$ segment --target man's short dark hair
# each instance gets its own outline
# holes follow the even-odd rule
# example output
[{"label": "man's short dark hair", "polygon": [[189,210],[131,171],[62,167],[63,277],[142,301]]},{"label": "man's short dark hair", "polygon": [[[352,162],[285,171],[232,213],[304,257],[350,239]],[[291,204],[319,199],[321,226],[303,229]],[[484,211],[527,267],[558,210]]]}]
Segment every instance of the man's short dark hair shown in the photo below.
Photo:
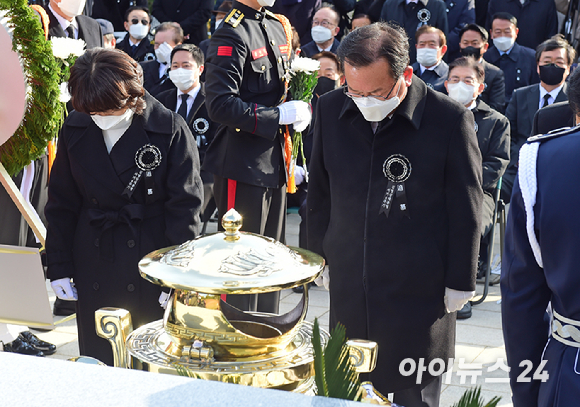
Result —
[{"label": "man's short dark hair", "polygon": [[492,24],[493,26],[493,21],[497,20],[496,19],[508,21],[512,24],[517,28],[517,18],[509,13],[507,12],[496,12],[492,17]]},{"label": "man's short dark hair", "polygon": [[311,57],[311,58],[315,60],[320,60],[321,58],[325,58],[330,59],[336,64],[337,72],[341,75],[342,75],[341,66],[337,56],[333,53],[328,51],[322,51]]},{"label": "man's short dark hair", "polygon": [[570,66],[574,61],[576,57],[576,52],[572,46],[565,40],[564,36],[560,34],[557,34],[541,43],[536,49],[536,62],[539,63],[542,53],[548,51],[556,50],[561,48],[565,50],[568,62],[567,65]]},{"label": "man's short dark hair", "polygon": [[143,80],[143,72],[141,66],[125,53],[119,50],[110,50],[101,48],[87,49],[84,54],[77,59],[71,70],[68,87],[74,109],[80,112],[90,114],[123,109],[127,107],[133,109],[136,114],[141,114],[145,107]]},{"label": "man's short dark hair", "polygon": [[173,31],[173,39],[175,44],[179,44],[183,42],[184,38],[184,33],[182,27],[178,23],[174,22],[165,22],[156,27],[155,34],[159,32],[168,31]]},{"label": "man's short dark hair", "polygon": [[353,31],[343,38],[338,49],[337,53],[340,63],[340,68],[344,73],[344,64],[347,63],[354,67],[363,67],[368,66],[375,62],[380,58],[384,58],[388,63],[390,67],[392,77],[396,79],[402,76],[410,61],[409,56],[409,41],[404,29],[397,25],[384,22],[380,22],[361,27]]},{"label": "man's short dark hair", "polygon": [[472,69],[475,73],[476,78],[479,83],[484,83],[485,79],[485,73],[484,69],[480,63],[476,61],[473,57],[469,56],[470,57],[460,57],[449,63],[449,70],[448,77],[451,76],[451,73],[454,68],[461,67]]},{"label": "man's short dark hair", "polygon": [[489,37],[489,35],[486,29],[476,24],[472,23],[471,23],[464,26],[461,29],[459,33],[459,37],[460,41],[464,33],[468,31],[473,31],[477,33],[481,36],[483,42],[487,44]]},{"label": "man's short dark hair", "polygon": [[149,20],[151,20],[151,16],[148,8],[144,6],[134,6],[130,7],[126,10],[124,18],[124,21],[128,21],[129,15],[132,11],[138,10],[146,12],[148,14]]},{"label": "man's short dark hair", "polygon": [[424,25],[419,28],[415,33],[415,37],[417,44],[420,36],[426,33],[434,33],[438,35],[439,39],[439,47],[445,46],[446,44],[446,39],[445,35],[442,30],[438,29],[438,28],[427,25]]},{"label": "man's short dark hair", "polygon": [[332,11],[335,15],[336,16],[335,20],[335,24],[338,26],[340,23],[340,14],[336,7],[333,4],[324,2],[312,15],[313,17],[315,13],[322,9],[328,9]]},{"label": "man's short dark hair", "polygon": [[181,51],[185,51],[191,54],[193,59],[199,67],[204,65],[204,55],[201,49],[195,45],[191,44],[180,44],[173,48],[171,55],[171,63],[176,52]]},{"label": "man's short dark hair", "polygon": [[580,114],[580,69],[575,69],[569,77],[568,80],[568,98],[570,106],[575,115]]}]

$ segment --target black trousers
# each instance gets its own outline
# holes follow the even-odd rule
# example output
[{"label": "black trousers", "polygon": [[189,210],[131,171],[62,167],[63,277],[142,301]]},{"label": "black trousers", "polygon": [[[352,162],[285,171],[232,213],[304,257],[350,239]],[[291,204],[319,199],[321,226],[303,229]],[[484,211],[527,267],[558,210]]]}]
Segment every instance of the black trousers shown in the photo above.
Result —
[{"label": "black trousers", "polygon": [[[274,238],[285,244],[286,204],[286,186],[284,185],[280,188],[269,188],[251,185],[236,181],[234,207],[243,217],[241,230]],[[279,291],[256,295],[228,295],[226,302],[244,311],[257,311],[277,314],[279,310]],[[214,196],[217,206],[220,219],[228,209],[228,180],[214,174]],[[220,221],[219,228],[223,231]]]},{"label": "black trousers", "polygon": [[394,393],[393,402],[399,405],[407,407],[439,407],[439,403],[442,384],[442,376],[439,376],[426,383],[419,384],[407,389]]}]

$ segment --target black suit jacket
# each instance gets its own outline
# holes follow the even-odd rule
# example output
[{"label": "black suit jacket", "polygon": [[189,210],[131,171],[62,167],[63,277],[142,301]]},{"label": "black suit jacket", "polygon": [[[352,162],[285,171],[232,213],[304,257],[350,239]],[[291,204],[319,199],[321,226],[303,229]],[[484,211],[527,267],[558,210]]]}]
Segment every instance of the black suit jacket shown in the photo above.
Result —
[{"label": "black suit jacket", "polygon": [[132,47],[129,39],[129,35],[127,34],[124,39],[116,44],[116,48],[122,50],[138,62],[153,60],[155,59],[154,45],[151,42],[149,35],[142,39],[137,46],[134,56],[132,53]]},{"label": "black suit jacket", "polygon": [[500,69],[484,60],[481,63],[484,68],[485,74],[485,88],[483,92],[480,96],[480,100],[484,101],[488,105],[502,114],[505,110],[505,81],[504,74]]},{"label": "black suit jacket", "polygon": [[568,101],[555,103],[540,109],[535,113],[533,123],[531,135],[546,134],[554,130],[566,127],[571,127],[575,126],[575,118]]},{"label": "black suit jacket", "polygon": [[96,19],[99,18],[105,19],[111,22],[115,30],[120,32],[125,31],[124,24],[126,10],[133,6],[137,6],[148,7],[148,0],[99,0],[94,3],[92,10],[91,17]]},{"label": "black suit jacket", "polygon": [[183,42],[198,45],[202,40],[207,39],[207,22],[210,18],[214,3],[212,0],[154,0],[152,8],[152,13],[161,23],[170,21],[179,23],[183,30],[185,35],[190,37]]},{"label": "black suit jacket", "polygon": [[[200,157],[200,165],[203,164],[207,148],[213,139],[217,125],[210,120],[205,103],[206,98],[205,91],[205,86],[202,82],[200,89],[187,116],[186,122],[196,140]],[[160,93],[157,98],[165,107],[176,112],[177,100],[177,87]],[[197,119],[205,119],[209,124],[209,128],[204,132],[197,131],[195,127],[203,129],[203,125],[201,123],[194,125]],[[209,181],[213,183],[213,175],[206,171],[202,170],[202,179],[204,183]]]},{"label": "black suit jacket", "polygon": [[[313,41],[312,41],[308,43],[301,47],[301,56],[305,57],[310,58],[320,52],[315,42]],[[331,48],[330,51],[336,55],[340,42],[335,38]]]},{"label": "black suit jacket", "polygon": [[442,60],[439,65],[431,71],[425,70],[421,76],[420,64],[417,62],[413,63],[412,66],[414,74],[422,79],[427,85],[429,87],[437,91],[447,94],[444,83],[447,79],[449,71],[449,66]]},{"label": "black suit jacket", "polygon": [[172,81],[170,80],[167,72],[161,77],[159,77],[159,67],[160,65],[158,61],[154,60],[150,61],[145,61],[140,63],[143,70],[144,84],[145,89],[153,96],[156,97],[162,92],[167,90],[176,89],[176,88]]},{"label": "black suit jacket", "polygon": [[[103,38],[100,24],[92,18],[82,15],[76,16],[76,18],[78,25],[78,38],[84,40],[86,44],[86,48],[89,49],[97,47],[103,47]],[[54,37],[67,37],[66,33],[48,6],[45,9],[49,17],[49,38]]]}]

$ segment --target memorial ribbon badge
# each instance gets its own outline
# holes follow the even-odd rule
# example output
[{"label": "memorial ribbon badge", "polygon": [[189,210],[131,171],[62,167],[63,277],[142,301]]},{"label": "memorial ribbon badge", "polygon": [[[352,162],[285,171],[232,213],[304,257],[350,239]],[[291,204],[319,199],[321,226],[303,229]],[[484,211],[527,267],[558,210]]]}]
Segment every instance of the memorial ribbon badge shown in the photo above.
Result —
[{"label": "memorial ribbon badge", "polygon": [[204,118],[201,117],[196,119],[193,123],[193,128],[196,133],[196,139],[198,147],[206,146],[207,142],[205,134],[209,129],[210,125],[208,121]]},{"label": "memorial ribbon badge", "polygon": [[152,171],[160,165],[162,158],[159,148],[151,144],[146,144],[137,151],[135,155],[135,162],[138,168],[131,180],[122,194],[130,198],[133,194],[134,190],[142,176],[145,172],[145,184],[147,191],[147,200],[149,201],[154,193],[154,181],[152,175]]},{"label": "memorial ribbon badge", "polygon": [[419,23],[417,27],[417,29],[424,25],[427,25],[431,17],[431,13],[428,9],[424,8],[417,12],[417,17],[419,21]]},{"label": "memorial ribbon badge", "polygon": [[411,163],[404,155],[398,154],[394,154],[387,158],[383,165],[383,172],[388,181],[386,192],[383,198],[379,214],[385,213],[386,217],[388,217],[394,200],[396,200],[402,215],[410,219],[407,204],[406,189],[405,182],[409,177],[411,173]]}]

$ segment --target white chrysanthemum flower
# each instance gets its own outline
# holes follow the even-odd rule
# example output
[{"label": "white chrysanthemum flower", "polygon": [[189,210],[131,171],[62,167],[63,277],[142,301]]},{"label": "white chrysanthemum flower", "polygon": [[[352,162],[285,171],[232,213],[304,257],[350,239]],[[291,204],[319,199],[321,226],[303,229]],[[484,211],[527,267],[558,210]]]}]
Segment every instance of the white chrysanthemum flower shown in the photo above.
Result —
[{"label": "white chrysanthemum flower", "polygon": [[68,90],[68,82],[65,82],[60,84],[60,90],[59,101],[65,103],[69,102],[69,101],[71,98],[71,96]]},{"label": "white chrysanthemum flower", "polygon": [[79,56],[84,53],[86,44],[83,40],[77,40],[70,38],[56,37],[52,37],[50,41],[52,46],[53,55],[57,58],[63,59],[63,60],[67,59],[70,55]]},{"label": "white chrysanthemum flower", "polygon": [[293,61],[291,65],[291,69],[294,73],[299,72],[305,72],[310,73],[319,71],[320,65],[319,61],[309,58],[296,57]]}]

